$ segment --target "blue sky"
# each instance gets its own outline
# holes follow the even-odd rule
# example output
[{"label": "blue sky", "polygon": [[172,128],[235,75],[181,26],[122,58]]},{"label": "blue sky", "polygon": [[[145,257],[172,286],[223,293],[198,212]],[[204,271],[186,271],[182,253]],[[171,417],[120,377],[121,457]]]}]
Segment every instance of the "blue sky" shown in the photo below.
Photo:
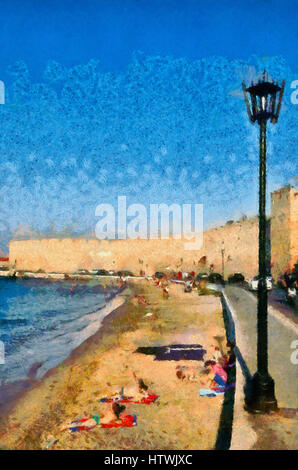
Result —
[{"label": "blue sky", "polygon": [[96,205],[102,202],[116,203],[117,196],[126,195],[129,203],[203,203],[205,227],[257,212],[258,128],[249,124],[239,91],[242,79],[251,79],[265,67],[273,77],[287,82],[283,108],[278,126],[270,126],[268,137],[268,190],[273,189],[292,181],[297,172],[297,106],[290,103],[291,82],[298,79],[297,55],[298,31],[296,24],[298,1],[254,0],[204,0],[58,0],[10,0],[0,2],[0,78],[6,85],[6,104],[0,106],[0,182],[2,187],[0,232],[4,241],[6,231],[13,232],[20,225],[46,232],[54,223],[56,230],[80,232],[94,229],[97,220],[94,214]]}]

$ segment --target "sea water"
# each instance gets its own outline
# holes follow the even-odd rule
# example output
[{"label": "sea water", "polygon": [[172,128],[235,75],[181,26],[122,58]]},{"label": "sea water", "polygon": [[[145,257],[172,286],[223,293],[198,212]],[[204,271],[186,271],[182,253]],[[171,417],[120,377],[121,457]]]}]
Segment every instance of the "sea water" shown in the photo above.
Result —
[{"label": "sea water", "polygon": [[105,315],[111,311],[114,298],[118,291],[116,286],[106,288],[95,281],[52,281],[40,279],[2,279],[0,281],[0,339],[4,348],[4,360],[0,365],[0,386],[6,383],[25,379],[34,364],[38,364],[36,371],[36,378],[41,378],[48,370],[61,362],[68,356],[70,352],[98,330]]}]

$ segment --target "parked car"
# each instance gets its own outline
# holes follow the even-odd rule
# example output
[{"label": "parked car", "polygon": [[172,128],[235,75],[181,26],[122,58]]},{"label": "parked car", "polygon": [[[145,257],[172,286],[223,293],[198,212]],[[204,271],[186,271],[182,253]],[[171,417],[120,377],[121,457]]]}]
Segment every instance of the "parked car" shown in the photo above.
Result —
[{"label": "parked car", "polygon": [[232,284],[236,284],[237,283],[241,284],[245,281],[245,277],[241,273],[237,272],[228,277],[228,282]]},{"label": "parked car", "polygon": [[286,299],[287,301],[290,305],[295,306],[297,301],[297,289],[295,285],[291,286],[293,287],[289,287],[287,288]]},{"label": "parked car", "polygon": [[208,274],[206,273],[198,273],[196,276],[195,280],[197,281],[206,280],[206,282],[208,278]]},{"label": "parked car", "polygon": [[122,271],[118,271],[117,274],[118,276],[125,277],[129,276],[132,277],[134,276],[132,272],[127,270],[120,270]]},{"label": "parked car", "polygon": [[108,271],[104,270],[105,269],[101,269],[97,271],[97,275],[103,276],[107,276],[109,275]]},{"label": "parked car", "polygon": [[217,273],[210,273],[207,280],[208,280],[208,282],[215,284],[219,284],[224,285],[224,280],[221,274]]},{"label": "parked car", "polygon": [[295,306],[297,302],[297,297],[298,277],[297,270],[296,270],[291,273],[290,274],[286,273],[282,276],[279,283],[279,287],[280,287],[286,291],[286,300],[290,305]]},{"label": "parked car", "polygon": [[[248,286],[249,290],[256,291],[258,290],[259,275],[257,276],[256,276],[249,281]],[[272,290],[273,286],[272,282],[272,278],[271,276],[267,276],[266,278],[266,282],[267,290]]]},{"label": "parked car", "polygon": [[90,274],[88,270],[84,269],[78,269],[76,272],[76,274],[82,274],[86,275]]},{"label": "parked car", "polygon": [[156,277],[154,278],[161,279],[165,277],[165,273],[157,271],[158,272],[155,272],[154,276]]}]

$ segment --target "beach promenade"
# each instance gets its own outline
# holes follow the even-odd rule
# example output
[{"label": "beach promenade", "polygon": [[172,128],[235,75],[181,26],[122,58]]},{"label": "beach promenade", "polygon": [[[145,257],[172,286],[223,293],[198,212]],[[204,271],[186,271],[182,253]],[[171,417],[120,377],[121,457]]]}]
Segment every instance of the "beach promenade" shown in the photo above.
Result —
[{"label": "beach promenade", "polygon": [[232,450],[239,449],[295,450],[297,443],[297,425],[298,421],[297,412],[298,401],[297,396],[297,364],[293,359],[295,351],[292,346],[296,344],[298,328],[296,324],[270,305],[268,313],[269,347],[269,369],[275,381],[275,388],[279,409],[274,415],[253,415],[244,411],[244,388],[257,368],[257,339],[256,334],[257,312],[257,299],[253,294],[237,286],[226,286],[225,292],[235,325],[238,351],[236,395],[235,399]]},{"label": "beach promenade", "polygon": [[[81,345],[59,366],[49,372],[17,401],[7,416],[3,416],[0,425],[0,449],[7,449],[66,449],[203,449],[214,449],[219,429],[223,399],[222,394],[212,398],[199,396],[200,381],[196,376],[191,380],[179,380],[176,375],[178,364],[198,367],[204,364],[200,361],[156,360],[149,348],[160,346],[179,345],[201,345],[207,352],[205,360],[215,346],[226,348],[226,338],[220,297],[215,295],[198,295],[197,291],[185,293],[182,285],[169,284],[169,299],[163,295],[163,290],[144,280],[130,280],[126,288],[120,295],[121,305],[104,319],[100,330]],[[134,384],[134,375],[143,381],[149,388],[149,392],[159,396],[153,404],[126,404],[126,413],[136,416],[137,425],[129,428],[104,429],[98,426],[90,430],[73,433],[60,430],[61,424],[89,415],[103,416],[111,405],[100,400],[104,397],[109,397],[123,389],[127,394]]]}]

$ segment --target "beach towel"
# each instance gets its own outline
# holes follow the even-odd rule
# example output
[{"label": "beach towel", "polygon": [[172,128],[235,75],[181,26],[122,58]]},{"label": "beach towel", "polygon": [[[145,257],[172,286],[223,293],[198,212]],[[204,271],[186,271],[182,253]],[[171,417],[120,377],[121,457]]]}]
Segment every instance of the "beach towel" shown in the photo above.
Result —
[{"label": "beach towel", "polygon": [[145,354],[152,355],[156,355],[154,360],[161,361],[169,361],[192,360],[203,361],[205,355],[207,351],[199,344],[172,344],[174,345],[162,346],[139,347],[135,352]]},{"label": "beach towel", "polygon": [[132,427],[137,425],[137,416],[135,415],[126,415],[122,417],[120,417],[122,423],[114,422],[103,424],[101,424],[101,427],[104,428],[111,428],[128,427]]},{"label": "beach towel", "polygon": [[[135,415],[126,415],[122,417],[120,417],[121,423],[113,421],[110,423],[105,423],[101,424],[98,418],[97,423],[98,425],[99,423],[101,428],[109,428],[128,427],[132,427],[137,425],[137,416]],[[78,425],[70,428],[71,433],[82,431],[87,431],[92,429],[97,426],[95,425],[91,427],[90,426],[86,426],[82,423],[87,422],[89,418],[85,418],[71,422],[74,423],[78,423]]]},{"label": "beach towel", "polygon": [[221,394],[225,393],[228,390],[234,387],[235,387],[235,383],[232,383],[228,385],[221,389],[213,390],[215,389],[199,389],[199,392],[200,396],[214,397]]},{"label": "beach towel", "polygon": [[210,389],[199,389],[199,393],[201,397],[202,396],[214,397],[220,394],[224,393],[224,390],[217,391]]},{"label": "beach towel", "polygon": [[157,400],[158,396],[159,395],[149,394],[148,395],[140,400],[134,400],[134,397],[125,397],[121,398],[119,395],[119,397],[109,398],[104,398],[100,399],[100,402],[106,403],[110,403],[114,402],[123,403],[143,404],[149,404],[153,403]]}]

